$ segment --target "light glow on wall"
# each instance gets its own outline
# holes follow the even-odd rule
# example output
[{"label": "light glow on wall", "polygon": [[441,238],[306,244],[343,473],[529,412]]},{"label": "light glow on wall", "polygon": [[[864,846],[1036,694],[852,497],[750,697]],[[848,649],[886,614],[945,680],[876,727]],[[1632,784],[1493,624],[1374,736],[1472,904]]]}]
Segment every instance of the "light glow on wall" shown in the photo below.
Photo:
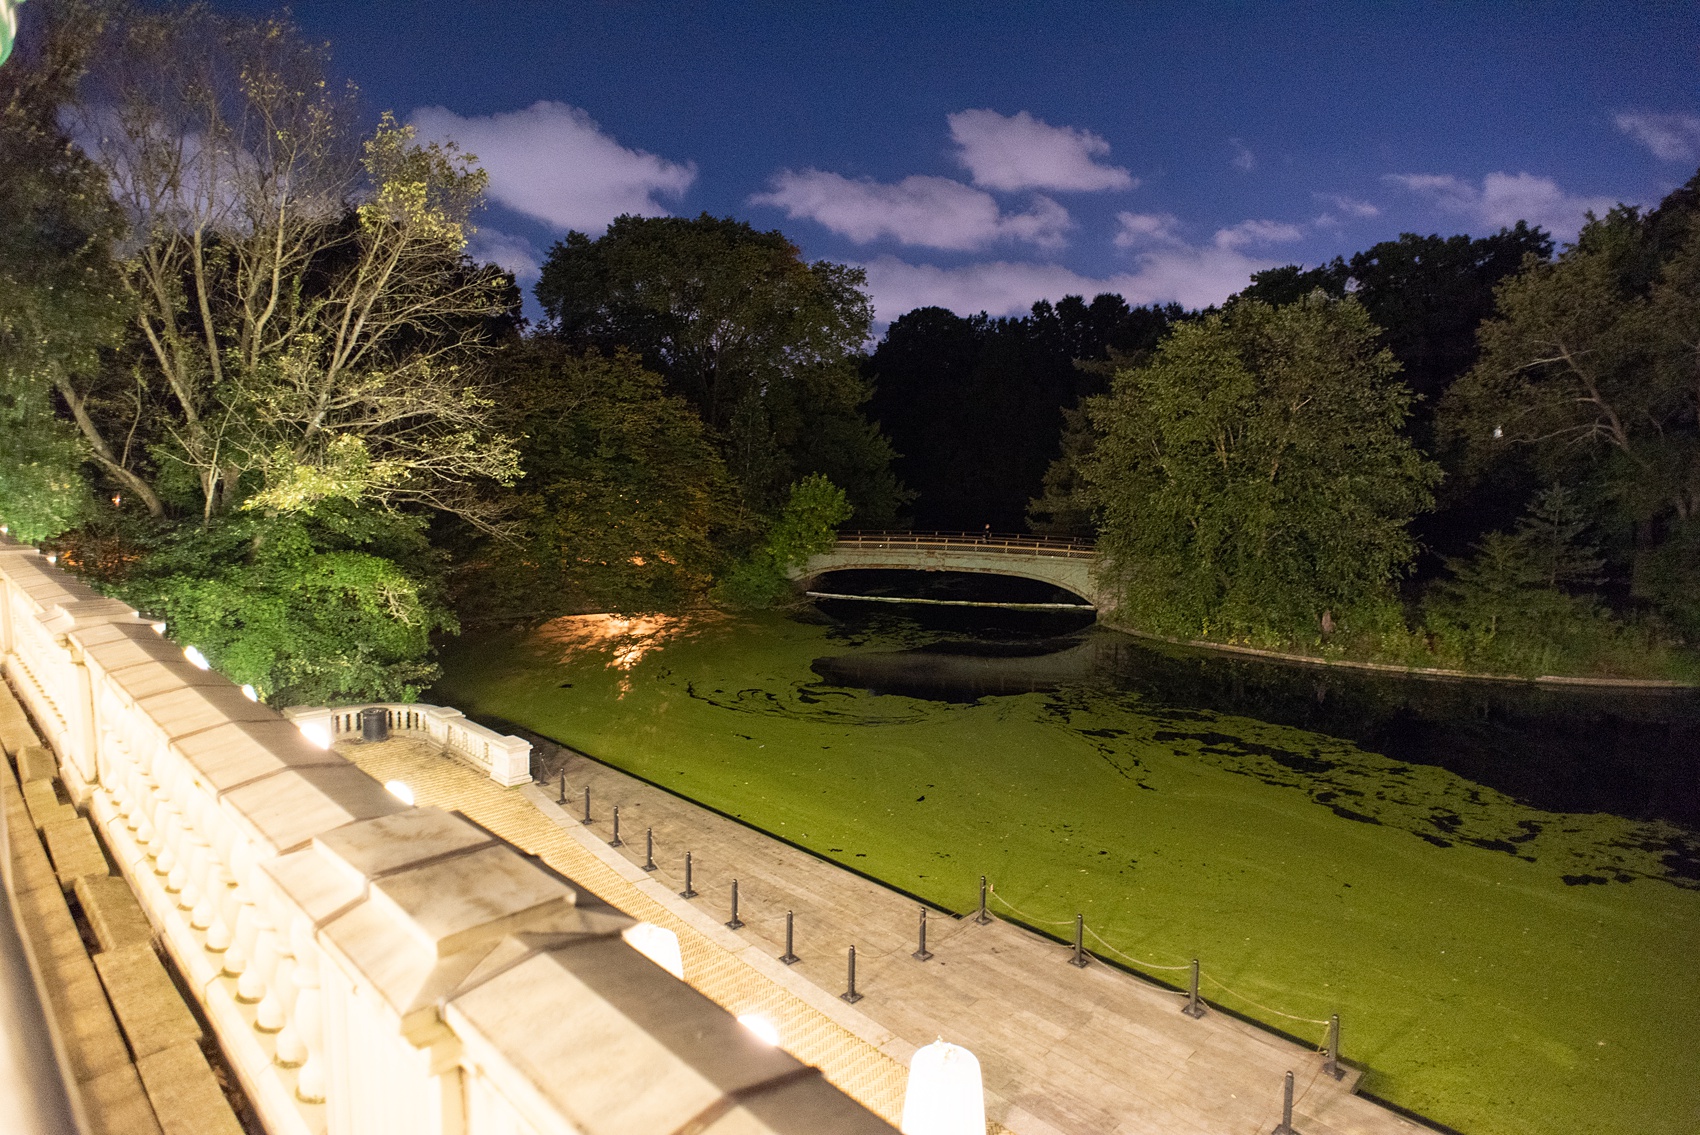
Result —
[{"label": "light glow on wall", "polygon": [[385,788],[389,793],[409,806],[413,806],[416,801],[412,790],[408,784],[398,780],[391,780],[385,783]]},{"label": "light glow on wall", "polygon": [[298,724],[298,728],[304,737],[318,748],[328,750],[332,745],[332,737],[324,726],[314,723],[303,722]]},{"label": "light glow on wall", "polygon": [[210,669],[210,663],[203,653],[195,646],[191,645],[183,649],[184,657],[198,669],[205,671]]}]

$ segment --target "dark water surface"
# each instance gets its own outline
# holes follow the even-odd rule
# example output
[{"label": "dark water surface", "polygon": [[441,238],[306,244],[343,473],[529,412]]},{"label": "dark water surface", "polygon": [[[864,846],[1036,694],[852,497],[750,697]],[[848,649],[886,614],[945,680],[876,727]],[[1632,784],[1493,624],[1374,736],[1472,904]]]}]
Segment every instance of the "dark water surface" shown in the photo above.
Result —
[{"label": "dark water surface", "polygon": [[[1398,676],[1351,669],[1306,666],[1170,646],[1095,627],[1083,615],[824,601],[816,605],[833,623],[833,637],[851,644],[871,635],[910,637],[914,647],[890,652],[856,652],[816,659],[813,668],[827,683],[923,699],[963,703],[1000,695],[1042,692],[1065,700],[1082,691],[1126,698],[1142,707],[1227,713],[1335,737],[1399,760],[1442,768],[1545,812],[1607,813],[1635,820],[1665,820],[1700,833],[1700,691],[1639,690]],[[1039,584],[982,577],[919,577],[917,573],[844,572],[833,577],[835,591],[1043,602],[1063,594]],[[1700,879],[1700,864],[1687,849],[1666,864],[1685,877]]]}]

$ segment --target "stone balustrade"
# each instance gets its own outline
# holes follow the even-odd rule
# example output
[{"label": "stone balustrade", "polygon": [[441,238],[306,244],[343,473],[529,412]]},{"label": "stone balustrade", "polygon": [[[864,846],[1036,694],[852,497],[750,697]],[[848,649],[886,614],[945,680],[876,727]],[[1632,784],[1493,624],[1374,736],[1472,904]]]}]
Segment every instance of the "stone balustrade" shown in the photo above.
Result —
[{"label": "stone balustrade", "polygon": [[504,786],[516,786],[530,782],[531,743],[521,738],[500,734],[466,718],[460,710],[421,703],[363,703],[333,707],[290,707],[282,714],[309,735],[328,743],[347,736],[358,740],[362,730],[362,713],[367,710],[384,710],[390,730],[424,736],[443,746],[445,751],[482,771]]},{"label": "stone balustrade", "polygon": [[[287,720],[216,673],[192,666],[156,625],[121,603],[102,597],[25,546],[0,535],[0,645],[5,673],[55,752],[72,802],[90,815],[205,1014],[268,1130],[276,1135],[636,1135],[891,1132],[890,1127],[633,948],[632,920],[456,814],[405,805],[328,746],[335,735],[358,727],[355,709],[304,711]],[[507,784],[527,778],[530,747],[468,722],[453,709],[384,704],[396,729],[426,733]]]}]

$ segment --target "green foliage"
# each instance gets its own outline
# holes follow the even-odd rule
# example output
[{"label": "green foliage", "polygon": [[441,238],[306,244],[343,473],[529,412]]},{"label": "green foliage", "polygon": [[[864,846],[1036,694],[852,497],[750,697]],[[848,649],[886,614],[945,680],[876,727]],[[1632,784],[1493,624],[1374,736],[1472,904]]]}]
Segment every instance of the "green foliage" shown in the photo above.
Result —
[{"label": "green foliage", "polygon": [[74,426],[56,417],[55,391],[99,367],[101,352],[115,343],[124,318],[110,252],[118,220],[99,171],[73,147],[58,121],[58,110],[74,85],[87,34],[99,24],[77,3],[46,8],[47,33],[29,61],[17,61],[0,73],[0,519],[19,537],[33,542],[60,534],[85,515],[91,493],[80,468],[89,455]]},{"label": "green foliage", "polygon": [[853,512],[844,491],[822,475],[814,474],[789,486],[786,504],[760,547],[728,572],[717,590],[718,599],[736,607],[765,608],[781,600],[789,590],[789,572],[804,565],[810,557],[833,548],[838,528]]},{"label": "green foliage", "polygon": [[721,544],[742,527],[733,487],[720,456],[690,404],[666,391],[663,380],[629,353],[576,352],[549,338],[510,343],[496,361],[520,441],[524,475],[509,512],[515,532],[509,538],[485,539],[468,552],[456,603],[470,621],[540,621],[563,613],[595,611],[641,613],[675,609],[701,599],[722,556]]},{"label": "green foliage", "polygon": [[204,527],[185,527],[161,537],[124,578],[106,584],[107,589],[168,624],[168,632],[177,642],[198,647],[218,669],[238,683],[250,683],[272,704],[320,704],[364,700],[412,700],[438,676],[431,645],[432,633],[459,629],[440,596],[435,561],[416,522],[368,509],[333,503],[319,509],[272,516],[246,512]]},{"label": "green foliage", "polygon": [[1461,454],[1466,472],[1489,472],[1525,461],[1547,481],[1570,485],[1594,510],[1612,578],[1678,625],[1695,628],[1693,595],[1700,594],[1700,564],[1693,552],[1694,528],[1700,517],[1700,383],[1695,362],[1700,345],[1700,186],[1699,175],[1649,214],[1624,206],[1586,224],[1576,243],[1552,263],[1530,262],[1522,273],[1500,285],[1497,316],[1480,328],[1481,360],[1449,393],[1439,418],[1444,435]]},{"label": "green foliage", "polygon": [[862,270],[824,261],[808,263],[782,234],[704,215],[695,219],[621,216],[595,241],[576,231],[553,247],[535,292],[560,338],[576,347],[631,348],[699,411],[749,505],[766,514],[779,508],[785,484],[802,474],[823,472],[845,486],[865,524],[888,523],[906,496],[890,472],[892,448],[860,413],[869,393],[856,368],[873,317]]},{"label": "green foliage", "polygon": [[1413,514],[1429,505],[1438,473],[1400,433],[1411,401],[1391,354],[1375,345],[1376,329],[1358,303],[1314,296],[1278,309],[1253,300],[1236,303],[1223,313],[1177,326],[1146,366],[1118,373],[1113,390],[1087,407],[1100,439],[1082,464],[1086,495],[1098,515],[1108,577],[1121,591],[1121,618],[1141,628],[1168,634],[1273,641],[1314,636],[1325,612],[1349,630],[1356,620],[1381,622],[1395,581],[1415,553],[1406,525]]},{"label": "green foliage", "polygon": [[1099,366],[1114,353],[1150,349],[1180,310],[1176,307],[1130,308],[1119,295],[1103,293],[1090,300],[1068,295],[1054,305],[1042,300],[1020,318],[961,317],[940,307],[919,308],[896,319],[863,368],[876,391],[868,406],[901,455],[896,468],[917,494],[913,517],[917,527],[978,530],[988,522],[1000,531],[1018,529],[1058,450],[1058,433],[1067,412],[1084,397],[1107,389],[1109,371]]},{"label": "green foliage", "polygon": [[1588,524],[1572,493],[1557,485],[1541,494],[1512,532],[1491,532],[1476,546],[1474,557],[1449,559],[1450,576],[1429,588],[1423,603],[1426,625],[1443,664],[1532,676],[1574,670],[1620,669],[1618,656],[1644,652],[1652,643],[1647,633],[1623,627],[1588,589],[1602,581],[1602,559],[1584,536]]}]

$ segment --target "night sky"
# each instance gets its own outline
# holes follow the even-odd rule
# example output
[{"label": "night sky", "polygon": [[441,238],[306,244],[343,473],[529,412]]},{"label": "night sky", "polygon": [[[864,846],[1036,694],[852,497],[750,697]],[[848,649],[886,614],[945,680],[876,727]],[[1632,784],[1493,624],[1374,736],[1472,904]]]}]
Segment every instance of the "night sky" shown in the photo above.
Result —
[{"label": "night sky", "polygon": [[[360,85],[371,113],[390,108],[431,136],[457,138],[489,168],[492,200],[474,249],[531,279],[551,242],[572,227],[595,235],[619,212],[732,215],[789,234],[810,257],[865,264],[881,323],[924,303],[1002,315],[1069,293],[1117,290],[1132,302],[1214,303],[1244,285],[1249,272],[1282,262],[1316,263],[1407,231],[1482,234],[1523,218],[1571,239],[1586,209],[1655,202],[1700,164],[1700,4],[1656,4],[746,4],[338,3],[299,2],[292,11],[310,37],[331,41],[335,69]],[[265,12],[272,5],[225,2],[223,7]]]}]

